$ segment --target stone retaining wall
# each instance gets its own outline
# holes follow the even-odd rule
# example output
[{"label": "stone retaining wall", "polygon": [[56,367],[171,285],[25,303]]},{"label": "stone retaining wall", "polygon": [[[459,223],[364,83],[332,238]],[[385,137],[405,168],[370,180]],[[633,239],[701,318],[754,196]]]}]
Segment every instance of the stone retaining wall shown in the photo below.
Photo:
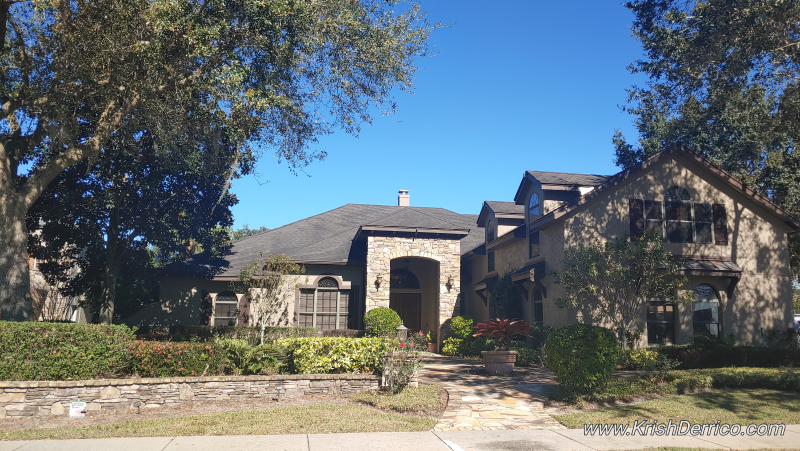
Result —
[{"label": "stone retaining wall", "polygon": [[277,399],[313,394],[351,394],[378,388],[380,383],[378,376],[367,374],[337,374],[331,375],[226,376],[92,380],[80,381],[20,381],[0,382],[0,418],[10,416],[67,415],[70,401],[87,401],[87,411],[136,408],[132,405],[138,401],[142,409],[189,403],[197,401],[260,398]]}]

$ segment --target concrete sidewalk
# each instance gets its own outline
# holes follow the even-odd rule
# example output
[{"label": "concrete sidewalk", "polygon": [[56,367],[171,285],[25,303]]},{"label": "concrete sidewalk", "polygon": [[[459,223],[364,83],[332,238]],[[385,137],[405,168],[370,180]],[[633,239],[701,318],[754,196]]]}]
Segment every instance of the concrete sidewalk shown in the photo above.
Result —
[{"label": "concrete sidewalk", "polygon": [[800,425],[791,425],[786,428],[786,435],[777,437],[722,437],[706,436],[690,437],[586,437],[579,429],[544,430],[453,431],[427,432],[324,434],[259,436],[215,436],[127,438],[72,440],[53,440],[0,442],[0,451],[72,451],[78,449],[84,451],[154,451],[245,450],[308,451],[331,450],[360,451],[392,451],[412,449],[416,451],[541,450],[619,450],[666,446],[718,449],[743,449],[766,448],[800,449]]}]

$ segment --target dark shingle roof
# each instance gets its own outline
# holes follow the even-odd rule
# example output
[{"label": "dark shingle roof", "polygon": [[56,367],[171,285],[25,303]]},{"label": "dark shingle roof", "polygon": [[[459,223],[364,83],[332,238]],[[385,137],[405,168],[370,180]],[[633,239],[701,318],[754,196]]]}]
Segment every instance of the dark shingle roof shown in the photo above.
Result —
[{"label": "dark shingle roof", "polygon": [[523,205],[518,205],[513,202],[499,201],[485,201],[485,204],[491,208],[494,213],[499,214],[524,214],[525,210]]},{"label": "dark shingle roof", "polygon": [[[432,229],[460,229],[469,230],[469,234],[461,239],[461,250],[463,255],[484,242],[483,229],[475,226],[477,215],[459,214],[442,208],[385,206],[378,205],[348,204],[341,207],[264,232],[235,241],[215,275],[219,277],[235,277],[247,265],[258,259],[261,255],[283,253],[300,262],[347,262],[350,255],[353,242],[360,226],[365,225],[427,228]],[[179,272],[185,273],[191,267],[198,267],[200,273],[207,274],[206,262],[188,262],[188,267]]]},{"label": "dark shingle roof", "polygon": [[543,184],[559,185],[599,186],[609,180],[612,176],[597,175],[591,174],[583,174],[556,172],[537,171],[526,171]]}]

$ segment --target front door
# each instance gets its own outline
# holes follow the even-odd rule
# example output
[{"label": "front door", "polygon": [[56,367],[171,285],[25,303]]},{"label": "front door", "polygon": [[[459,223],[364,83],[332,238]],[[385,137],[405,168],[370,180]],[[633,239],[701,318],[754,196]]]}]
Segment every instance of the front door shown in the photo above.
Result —
[{"label": "front door", "polygon": [[421,293],[390,293],[390,308],[397,312],[406,327],[413,331],[421,331]]}]

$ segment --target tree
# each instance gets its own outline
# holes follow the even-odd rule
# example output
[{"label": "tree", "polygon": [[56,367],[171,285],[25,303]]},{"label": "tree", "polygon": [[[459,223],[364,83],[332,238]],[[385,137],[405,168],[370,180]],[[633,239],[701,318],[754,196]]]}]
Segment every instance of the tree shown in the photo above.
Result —
[{"label": "tree", "polygon": [[233,241],[239,240],[246,237],[264,232],[269,230],[266,226],[262,226],[254,229],[249,228],[249,224],[245,224],[239,229],[231,231],[230,236]]},{"label": "tree", "polygon": [[[194,158],[180,161],[169,161],[169,155],[156,150],[150,133],[134,138],[123,139],[121,134],[114,136],[105,148],[106,158],[77,164],[60,173],[28,212],[28,228],[32,233],[29,247],[30,253],[42,261],[39,268],[51,284],[61,286],[66,295],[83,297],[82,304],[91,322],[111,323],[120,298],[123,315],[158,299],[158,265],[189,256],[194,248],[220,252],[229,242],[225,228],[233,222],[229,208],[237,201],[227,191],[226,171],[237,154],[236,146],[230,143],[212,141],[216,148],[214,152],[198,152]],[[223,134],[211,133],[210,140]]]},{"label": "tree", "polygon": [[[646,57],[629,66],[632,72],[646,74],[648,78],[647,86],[630,88],[626,110],[634,116],[639,135],[637,142],[630,144],[618,130],[613,137],[617,165],[628,168],[675,143],[685,144],[707,157],[786,210],[796,215],[800,213],[800,156],[796,150],[800,129],[800,36],[796,30],[800,19],[800,3],[788,1],[721,0],[697,2],[674,0],[633,0],[625,4],[634,14],[633,35],[642,43]],[[789,241],[795,278],[800,274],[800,237],[794,235]]]},{"label": "tree", "polygon": [[627,234],[609,241],[602,245],[592,245],[565,249],[563,270],[554,273],[556,283],[564,286],[565,295],[556,299],[556,303],[560,308],[585,307],[593,311],[601,321],[606,320],[615,328],[624,350],[628,347],[627,338],[634,330],[635,321],[641,316],[642,311],[650,300],[659,299],[675,302],[687,302],[691,300],[691,293],[678,294],[678,288],[687,282],[687,277],[675,275],[684,265],[664,249],[663,240],[659,232],[648,230],[639,237],[632,237]]},{"label": "tree", "polygon": [[263,259],[256,260],[241,270],[238,276],[238,286],[234,287],[236,292],[243,289],[250,303],[249,319],[251,324],[259,326],[261,330],[261,344],[264,343],[265,330],[267,326],[272,325],[284,326],[289,325],[291,320],[288,312],[289,300],[293,298],[297,289],[303,282],[305,270],[301,264],[294,263],[287,255],[281,254],[262,256]]},{"label": "tree", "polygon": [[257,155],[268,149],[294,170],[325,154],[308,150],[318,136],[340,129],[357,135],[361,123],[370,121],[373,107],[394,109],[393,90],[411,90],[415,70],[414,57],[428,55],[427,39],[433,27],[426,22],[417,4],[398,5],[398,0],[330,0],[308,1],[266,0],[103,0],[96,2],[53,0],[0,1],[0,186],[0,315],[6,320],[31,319],[31,299],[26,247],[28,232],[24,221],[30,208],[59,174],[76,164],[109,158],[105,146],[124,129],[129,138],[148,132],[155,147],[178,161],[189,159],[197,147],[193,133],[200,124],[213,131],[225,128],[242,155]]}]

